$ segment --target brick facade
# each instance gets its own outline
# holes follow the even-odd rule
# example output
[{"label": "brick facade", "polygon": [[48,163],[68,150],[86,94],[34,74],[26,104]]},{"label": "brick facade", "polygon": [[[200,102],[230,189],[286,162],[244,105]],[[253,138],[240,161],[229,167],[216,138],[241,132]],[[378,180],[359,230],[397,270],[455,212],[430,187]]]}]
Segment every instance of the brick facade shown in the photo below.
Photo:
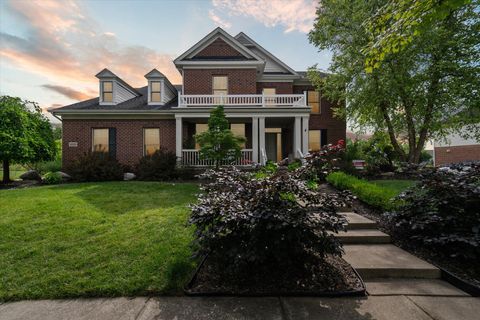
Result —
[{"label": "brick facade", "polygon": [[233,48],[223,40],[220,38],[218,38],[200,52],[196,54],[194,58],[219,57],[236,57],[240,58],[244,56],[239,52]]},{"label": "brick facade", "polygon": [[434,153],[435,165],[438,166],[453,163],[468,161],[480,161],[480,144],[475,145],[454,146],[438,147],[434,147]]},{"label": "brick facade", "polygon": [[256,69],[252,68],[253,69],[185,69],[183,72],[184,90],[184,94],[212,94],[213,90],[213,76],[216,75],[228,76],[228,94],[256,94],[257,89],[256,76]]},{"label": "brick facade", "polygon": [[291,82],[258,82],[257,85],[257,94],[262,94],[263,90],[263,88],[275,88],[276,90],[276,94],[293,94],[293,83]]},{"label": "brick facade", "polygon": [[[320,114],[310,114],[309,125],[310,130],[327,129],[327,143],[335,144],[339,140],[346,140],[346,121],[342,119],[338,119],[333,117],[333,112],[332,107],[335,107],[334,104],[323,97],[321,97],[321,110]],[[315,90],[313,86],[293,86],[293,94],[301,94],[305,91],[311,90]]]},{"label": "brick facade", "polygon": [[[130,166],[134,166],[143,155],[143,128],[160,128],[160,145],[170,151],[175,152],[175,120],[70,120],[64,119],[62,122],[63,129],[62,146],[62,166],[65,168],[79,156],[92,150],[92,128],[116,128],[116,156],[120,163]],[[69,147],[69,142],[78,142],[78,147]]]}]

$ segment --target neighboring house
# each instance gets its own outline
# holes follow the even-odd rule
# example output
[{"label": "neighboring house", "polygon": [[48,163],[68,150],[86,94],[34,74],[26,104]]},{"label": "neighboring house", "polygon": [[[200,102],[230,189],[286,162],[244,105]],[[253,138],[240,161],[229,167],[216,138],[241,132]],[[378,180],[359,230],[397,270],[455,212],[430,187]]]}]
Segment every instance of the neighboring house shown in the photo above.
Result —
[{"label": "neighboring house", "polygon": [[135,165],[142,156],[153,152],[161,147],[175,152],[181,165],[196,166],[207,164],[199,158],[198,146],[194,140],[194,135],[205,130],[211,108],[217,105],[224,105],[233,133],[247,137],[238,164],[255,163],[265,163],[268,159],[277,162],[286,157],[297,158],[312,150],[317,150],[323,145],[345,139],[346,121],[333,118],[332,104],[317,92],[306,77],[306,72],[295,71],[243,33],[233,36],[218,27],[176,59],[174,63],[182,76],[182,85],[173,85],[162,73],[155,69],[145,75],[145,87],[135,89],[106,68],[95,76],[99,79],[100,97],[51,110],[54,115],[61,118],[63,125],[63,165],[67,166],[82,153],[93,151],[103,151],[109,153],[125,165]]},{"label": "neighboring house", "polygon": [[450,134],[443,140],[434,141],[433,146],[433,158],[435,166],[441,166],[447,164],[469,161],[480,161],[480,141],[473,139],[466,139],[457,134]]}]

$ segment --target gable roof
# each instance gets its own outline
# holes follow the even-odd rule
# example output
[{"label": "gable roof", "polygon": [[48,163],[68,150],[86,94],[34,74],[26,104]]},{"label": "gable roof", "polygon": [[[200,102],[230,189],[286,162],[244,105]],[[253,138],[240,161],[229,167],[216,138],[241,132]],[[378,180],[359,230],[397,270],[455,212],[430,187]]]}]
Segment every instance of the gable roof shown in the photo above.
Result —
[{"label": "gable roof", "polygon": [[123,85],[127,90],[131,91],[133,95],[139,96],[140,94],[136,89],[132,87],[122,79],[115,74],[113,72],[106,68],[105,68],[94,76],[100,79],[105,78],[110,78],[114,79]]},{"label": "gable roof", "polygon": [[220,38],[221,39],[230,46],[237,51],[244,57],[248,60],[254,62],[258,64],[265,64],[264,60],[257,55],[249,49],[243,45],[236,39],[221,28],[218,27],[211,32],[182,54],[174,60],[174,63],[177,67],[187,61],[191,60],[197,54],[207,47],[215,41]]},{"label": "gable roof", "polygon": [[287,73],[296,76],[298,76],[297,72],[290,67],[271,53],[253,40],[244,33],[241,32],[235,36],[235,40],[236,39],[246,47],[252,49],[255,48],[260,53],[256,55],[263,55],[266,59],[266,65],[267,63],[266,69],[265,73],[267,73],[268,68],[267,67],[270,64],[276,64]]},{"label": "gable roof", "polygon": [[143,77],[147,78],[166,78],[164,74],[159,71],[155,68],[154,68]]}]

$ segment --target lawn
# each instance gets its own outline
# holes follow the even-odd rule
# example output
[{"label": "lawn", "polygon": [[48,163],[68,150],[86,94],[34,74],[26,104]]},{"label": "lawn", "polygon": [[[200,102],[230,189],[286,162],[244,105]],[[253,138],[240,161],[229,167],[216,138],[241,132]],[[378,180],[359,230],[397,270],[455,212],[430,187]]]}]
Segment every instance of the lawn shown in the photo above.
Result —
[{"label": "lawn", "polygon": [[402,192],[415,184],[415,180],[372,180],[374,181],[369,181],[381,187],[393,190],[398,194]]},{"label": "lawn", "polygon": [[135,182],[105,182],[98,183],[72,184],[12,190],[0,190],[0,300],[106,296],[124,296],[180,293],[183,285],[194,268],[189,245],[192,238],[192,228],[186,226],[189,210],[186,205],[193,202],[198,188],[196,184],[181,183]]}]

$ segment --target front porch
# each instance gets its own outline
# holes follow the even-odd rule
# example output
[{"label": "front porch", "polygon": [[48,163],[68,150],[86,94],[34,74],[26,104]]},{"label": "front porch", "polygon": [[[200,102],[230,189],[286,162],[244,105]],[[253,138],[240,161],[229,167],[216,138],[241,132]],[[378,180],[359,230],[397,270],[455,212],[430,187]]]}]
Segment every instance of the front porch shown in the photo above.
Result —
[{"label": "front porch", "polygon": [[[241,157],[232,163],[224,163],[239,166],[249,166],[255,164],[263,165],[268,161],[278,162],[286,158],[300,158],[308,152],[308,124],[309,118],[308,114],[297,115],[283,114],[259,115],[240,115],[226,112],[227,117],[231,125],[231,129],[235,135],[245,136],[246,141],[242,148]],[[182,114],[176,116],[176,154],[179,160],[179,164],[183,166],[199,167],[212,166],[212,162],[200,158],[199,145],[195,142],[194,135],[207,130],[208,114]]]}]

